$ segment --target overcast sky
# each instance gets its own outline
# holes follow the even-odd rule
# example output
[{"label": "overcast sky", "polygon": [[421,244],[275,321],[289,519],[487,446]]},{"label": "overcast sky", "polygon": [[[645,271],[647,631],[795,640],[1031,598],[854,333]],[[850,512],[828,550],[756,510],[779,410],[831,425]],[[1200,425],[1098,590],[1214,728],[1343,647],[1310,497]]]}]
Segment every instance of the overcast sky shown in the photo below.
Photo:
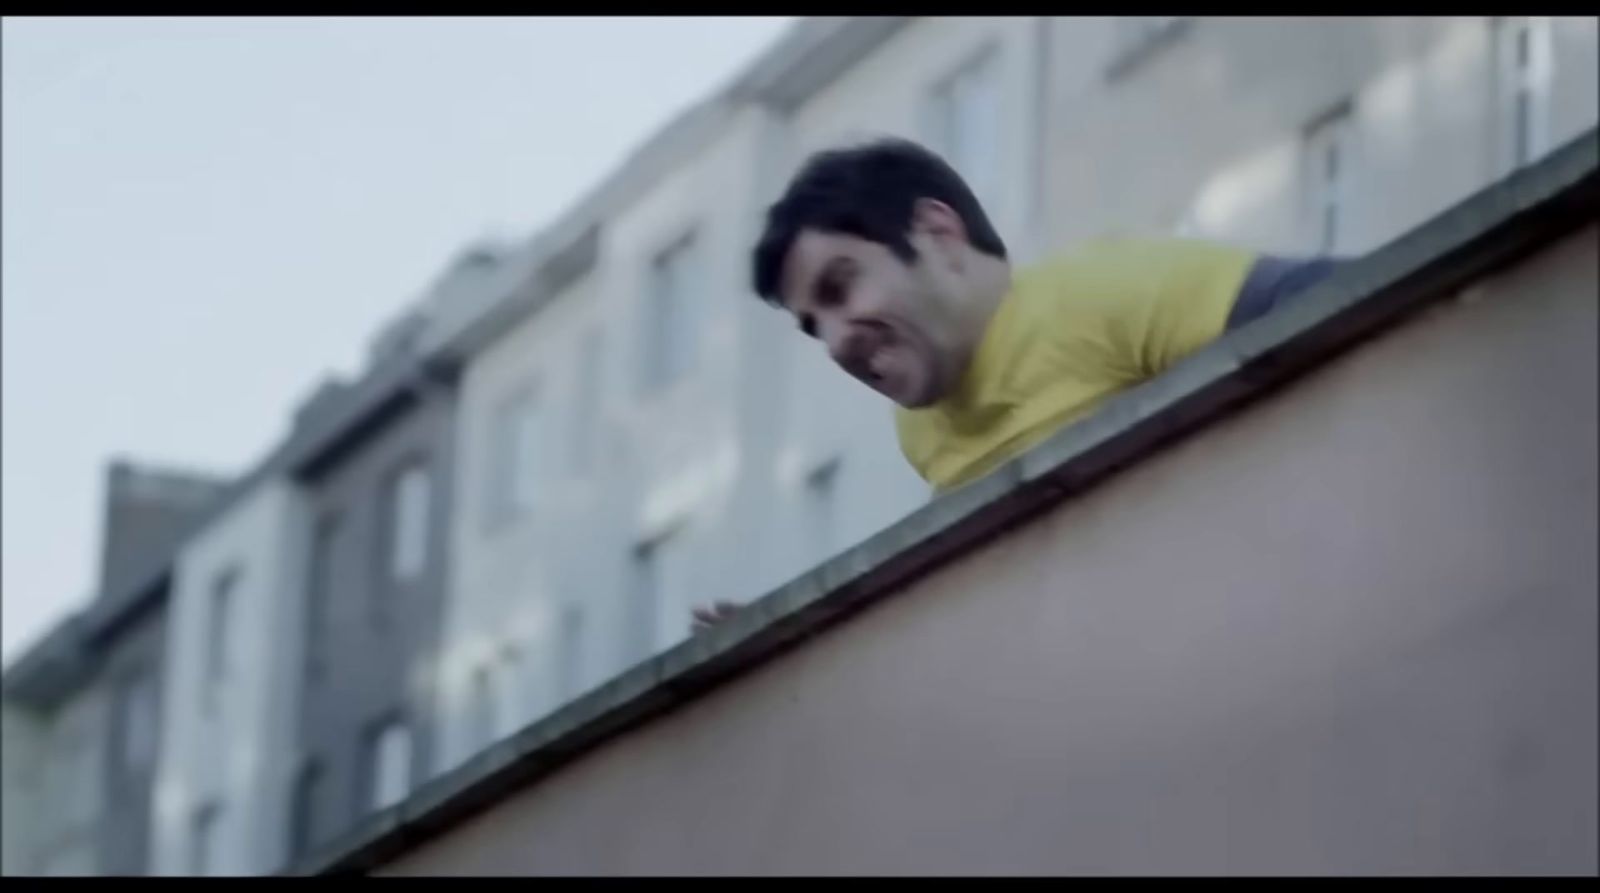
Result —
[{"label": "overcast sky", "polygon": [[8,19],[4,20],[2,154],[3,424],[3,654],[6,661],[91,594],[96,578],[104,465],[114,457],[230,473],[242,472],[283,434],[294,406],[325,371],[354,372],[375,327],[416,296],[463,244],[487,235],[524,237],[609,171],[633,146],[689,103],[719,85],[780,35],[789,18],[277,19]]}]

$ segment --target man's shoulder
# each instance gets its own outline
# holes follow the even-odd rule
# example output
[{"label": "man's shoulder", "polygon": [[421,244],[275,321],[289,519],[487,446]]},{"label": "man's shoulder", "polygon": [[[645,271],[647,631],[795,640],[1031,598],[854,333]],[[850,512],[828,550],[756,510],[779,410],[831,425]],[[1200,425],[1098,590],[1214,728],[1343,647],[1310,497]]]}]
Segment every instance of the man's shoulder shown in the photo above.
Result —
[{"label": "man's shoulder", "polygon": [[1065,246],[1022,268],[1019,274],[1025,277],[1035,275],[1062,275],[1078,269],[1100,265],[1132,265],[1136,269],[1147,262],[1167,258],[1196,258],[1213,257],[1228,259],[1244,256],[1254,257],[1257,253],[1244,247],[1218,241],[1179,237],[1121,235],[1104,235]]},{"label": "man's shoulder", "polygon": [[1167,240],[1111,236],[1104,236],[1066,246],[1017,269],[1014,279],[1016,295],[1025,302],[1050,301],[1065,297],[1083,298],[1108,288],[1119,292],[1147,275],[1154,264],[1166,257],[1171,257],[1179,247]]},{"label": "man's shoulder", "polygon": [[1176,275],[1179,282],[1213,278],[1208,274],[1246,269],[1259,252],[1226,243],[1189,238],[1121,235],[1094,238],[1068,246],[1018,269],[1015,276],[1016,292],[1025,302],[1050,301],[1068,297],[1087,300],[1098,294],[1121,305],[1131,291],[1142,292],[1148,288],[1161,288]]}]

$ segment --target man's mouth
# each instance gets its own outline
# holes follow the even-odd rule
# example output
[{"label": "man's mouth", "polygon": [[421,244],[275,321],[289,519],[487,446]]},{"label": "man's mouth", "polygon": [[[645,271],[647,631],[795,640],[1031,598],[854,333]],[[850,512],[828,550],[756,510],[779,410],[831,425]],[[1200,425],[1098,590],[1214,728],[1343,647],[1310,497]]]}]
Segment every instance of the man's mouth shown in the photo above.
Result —
[{"label": "man's mouth", "polygon": [[880,387],[887,379],[886,368],[889,362],[886,349],[890,346],[892,335],[886,326],[878,325],[873,327],[876,335],[876,341],[867,357],[863,367],[864,376],[869,383],[876,387]]},{"label": "man's mouth", "polygon": [[863,368],[864,376],[870,385],[880,389],[887,381],[886,367],[888,360],[881,346],[873,352],[869,357]]}]

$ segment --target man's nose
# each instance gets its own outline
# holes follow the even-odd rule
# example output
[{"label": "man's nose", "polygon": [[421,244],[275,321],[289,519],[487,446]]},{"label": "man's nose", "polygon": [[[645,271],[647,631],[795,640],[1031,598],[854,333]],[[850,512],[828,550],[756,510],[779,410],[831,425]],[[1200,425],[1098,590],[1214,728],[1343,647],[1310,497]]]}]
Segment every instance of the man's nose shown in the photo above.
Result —
[{"label": "man's nose", "polygon": [[839,365],[847,369],[851,369],[863,362],[870,350],[870,336],[863,328],[841,321],[824,324],[823,336],[833,360]]}]

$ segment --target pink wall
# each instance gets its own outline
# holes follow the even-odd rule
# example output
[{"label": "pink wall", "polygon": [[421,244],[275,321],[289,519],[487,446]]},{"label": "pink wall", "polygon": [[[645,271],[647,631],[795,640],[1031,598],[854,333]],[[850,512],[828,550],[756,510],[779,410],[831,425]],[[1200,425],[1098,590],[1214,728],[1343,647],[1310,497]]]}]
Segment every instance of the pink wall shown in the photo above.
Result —
[{"label": "pink wall", "polygon": [[1597,368],[1596,227],[1590,226],[1223,423],[1215,425],[686,707],[623,736],[388,865],[394,874],[1046,873],[1593,873],[1597,870]]}]

